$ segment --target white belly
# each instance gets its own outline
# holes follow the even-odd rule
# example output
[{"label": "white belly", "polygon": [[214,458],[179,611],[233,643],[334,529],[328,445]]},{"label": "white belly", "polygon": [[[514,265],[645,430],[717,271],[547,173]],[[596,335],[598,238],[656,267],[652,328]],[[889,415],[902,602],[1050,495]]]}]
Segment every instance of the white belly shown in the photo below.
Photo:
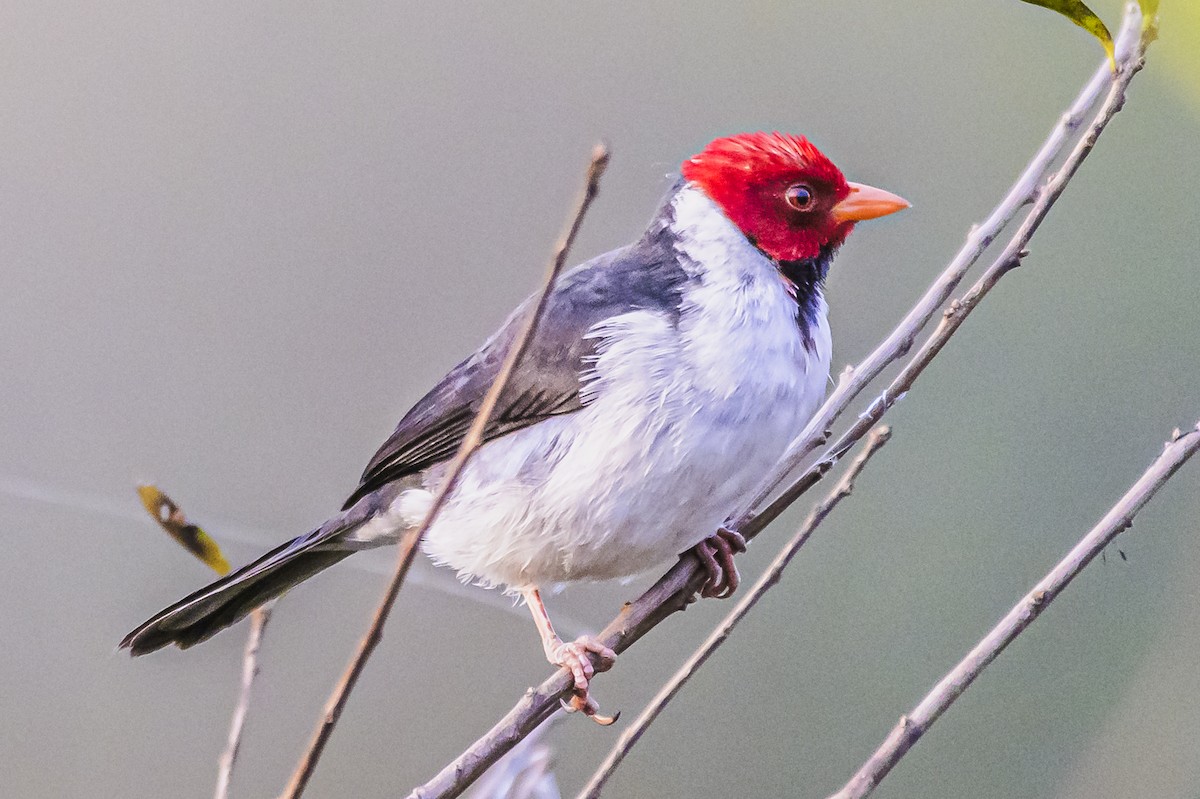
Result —
[{"label": "white belly", "polygon": [[602,394],[580,412],[548,420],[485,445],[475,456],[450,503],[428,533],[425,549],[434,560],[457,569],[464,579],[514,586],[586,579],[599,580],[634,575],[673,557],[712,534],[766,473],[820,403],[828,373],[827,362],[789,385],[751,379],[726,397],[690,388],[632,404],[617,392]]},{"label": "white belly", "polygon": [[[808,350],[796,319],[796,306],[776,268],[720,216],[714,224],[712,203],[694,192],[683,191],[676,204],[676,222],[686,228],[691,214],[703,235],[683,236],[679,251],[694,269],[678,319],[638,309],[600,324],[588,334],[599,342],[595,367],[584,376],[583,409],[546,420],[484,445],[470,462],[455,493],[426,536],[425,549],[434,560],[457,569],[463,579],[512,587],[578,580],[601,580],[633,575],[662,563],[710,536],[764,476],[823,400],[829,370],[830,340],[823,300],[809,331]],[[414,489],[402,494],[393,507],[419,520],[429,499],[428,490]]]}]

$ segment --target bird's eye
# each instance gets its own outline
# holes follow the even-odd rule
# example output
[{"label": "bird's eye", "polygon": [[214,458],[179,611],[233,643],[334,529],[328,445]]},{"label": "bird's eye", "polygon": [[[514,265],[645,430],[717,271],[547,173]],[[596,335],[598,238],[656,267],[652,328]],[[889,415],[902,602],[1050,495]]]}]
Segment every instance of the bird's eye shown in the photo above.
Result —
[{"label": "bird's eye", "polygon": [[794,184],[785,190],[785,200],[789,206],[798,211],[807,211],[811,209],[815,201],[815,197],[812,190],[809,186],[802,184]]}]

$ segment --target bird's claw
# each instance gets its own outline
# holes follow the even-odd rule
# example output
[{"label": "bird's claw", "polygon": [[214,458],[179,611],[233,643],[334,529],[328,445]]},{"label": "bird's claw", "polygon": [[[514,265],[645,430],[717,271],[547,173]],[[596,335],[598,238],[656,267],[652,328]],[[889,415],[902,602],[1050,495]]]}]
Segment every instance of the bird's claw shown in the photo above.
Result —
[{"label": "bird's claw", "polygon": [[[591,636],[582,636],[575,641],[559,644],[553,651],[551,658],[554,663],[564,668],[572,675],[574,686],[571,698],[562,702],[563,708],[569,712],[583,712],[585,716],[604,726],[612,725],[619,717],[619,712],[611,716],[602,715],[598,711],[598,705],[589,692],[589,681],[596,673],[609,670],[615,663],[616,653],[610,648]],[[591,655],[597,655],[597,662],[593,664]]]},{"label": "bird's claw", "polygon": [[722,526],[717,533],[694,547],[697,556],[706,573],[706,578],[700,590],[700,595],[704,597],[726,598],[732,595],[740,584],[740,577],[733,555],[746,551],[746,540],[740,533]]},{"label": "bird's claw", "polygon": [[747,551],[747,542],[745,538],[741,533],[723,525],[718,528],[716,536],[725,540],[730,543],[732,550],[736,553],[743,553]]},{"label": "bird's claw", "polygon": [[594,699],[588,695],[581,696],[574,692],[569,700],[560,699],[561,706],[567,713],[583,712],[585,716],[601,726],[609,726],[615,723],[620,717],[620,710],[610,716],[598,713],[598,705]]}]

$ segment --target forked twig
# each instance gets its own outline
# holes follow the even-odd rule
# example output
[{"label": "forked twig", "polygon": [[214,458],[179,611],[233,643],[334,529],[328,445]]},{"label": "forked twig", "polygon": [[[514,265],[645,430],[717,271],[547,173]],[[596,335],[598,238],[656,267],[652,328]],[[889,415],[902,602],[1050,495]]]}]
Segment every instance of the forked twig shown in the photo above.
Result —
[{"label": "forked twig", "polygon": [[[1136,3],[1129,3],[1117,40],[1117,63],[1121,74],[1115,73],[1107,59],[1102,62],[1001,202],[993,210],[984,222],[972,227],[963,246],[905,317],[877,347],[858,364],[843,371],[834,390],[803,431],[791,443],[773,473],[764,481],[748,507],[758,507],[770,497],[805,458],[827,441],[829,429],[860,393],[891,364],[908,354],[918,335],[946,302],[969,270],[1023,208],[1039,200],[1042,193],[1042,182],[1099,97],[1125,77],[1120,94],[1139,64],[1147,42],[1142,39],[1141,12]],[[1055,196],[1045,206],[1054,204]]]},{"label": "forked twig", "polygon": [[1112,79],[1104,101],[1085,132],[1063,163],[1044,185],[1037,186],[1031,206],[1018,229],[1007,243],[1001,253],[962,297],[951,301],[934,331],[892,381],[819,460],[812,464],[759,515],[772,518],[813,485],[896,403],[905,397],[917,378],[938,354],[966,319],[1001,278],[1018,266],[1028,253],[1027,246],[1052,207],[1089,154],[1106,126],[1123,107],[1129,83],[1142,67],[1144,52],[1149,40],[1141,37],[1140,14],[1136,4],[1131,4],[1119,41],[1117,74],[1111,74],[1106,64],[1101,70]]},{"label": "forked twig", "polygon": [[418,545],[456,485],[468,460],[482,442],[484,431],[494,412],[500,395],[533,338],[557,277],[561,271],[587,210],[597,193],[599,180],[608,162],[609,154],[606,145],[597,145],[593,151],[584,190],[566,231],[560,240],[546,273],[537,301],[527,314],[519,334],[507,351],[503,362],[455,456],[449,464],[444,478],[421,524],[406,533],[401,539],[395,572],[375,612],[373,619],[356,652],[328,700],[321,719],[280,799],[295,799],[301,795],[313,772],[322,752],[369,657],[381,639],[383,627],[414,558]]}]

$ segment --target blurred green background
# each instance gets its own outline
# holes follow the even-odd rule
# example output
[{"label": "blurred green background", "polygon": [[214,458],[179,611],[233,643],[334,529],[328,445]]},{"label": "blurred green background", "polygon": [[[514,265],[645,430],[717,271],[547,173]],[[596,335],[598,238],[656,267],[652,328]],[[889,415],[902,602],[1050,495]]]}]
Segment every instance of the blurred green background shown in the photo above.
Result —
[{"label": "blurred green background", "polygon": [[[397,417],[533,288],[577,189],[590,144],[605,136],[615,156],[573,260],[625,243],[640,231],[679,162],[717,134],[775,128],[808,134],[852,177],[902,193],[913,211],[858,230],[829,280],[836,367],[858,359],[894,324],[1004,191],[1102,56],[1096,43],[1062,18],[1017,1],[842,2],[457,4],[262,2],[5,4],[0,13],[0,525],[6,569],[0,584],[0,796],[207,797],[235,693],[244,629],[197,648],[130,661],[114,645],[134,624],[211,576],[143,517],[132,485],[155,480],[220,540],[235,563],[312,526],[338,506]],[[1191,1],[1164,0],[1161,39],[1122,112],[1037,237],[1026,266],[1006,279],[892,415],[896,437],[777,588],[649,732],[610,787],[611,796],[822,796],[843,784],[896,720],[1140,475],[1172,428],[1200,417],[1200,148],[1200,13]],[[912,752],[878,794],[887,797],[1195,797],[1200,794],[1200,520],[1200,469],[1194,463],[1167,488],[1103,564],[1093,566]],[[315,777],[309,796],[394,797],[429,777],[549,672],[527,612],[480,590],[453,597],[454,581],[426,566],[401,603]],[[243,798],[277,793],[381,590],[391,553],[354,559],[288,596],[267,634],[262,677],[234,787]],[[704,601],[633,648],[595,689],[604,709],[635,712],[729,605]],[[619,732],[572,720],[554,733],[563,790],[573,794]],[[629,586],[586,587],[550,599],[551,611],[597,628],[655,575]],[[801,507],[758,540],[742,564],[753,577],[799,518]],[[1116,30],[1120,3],[1092,3]]]}]

